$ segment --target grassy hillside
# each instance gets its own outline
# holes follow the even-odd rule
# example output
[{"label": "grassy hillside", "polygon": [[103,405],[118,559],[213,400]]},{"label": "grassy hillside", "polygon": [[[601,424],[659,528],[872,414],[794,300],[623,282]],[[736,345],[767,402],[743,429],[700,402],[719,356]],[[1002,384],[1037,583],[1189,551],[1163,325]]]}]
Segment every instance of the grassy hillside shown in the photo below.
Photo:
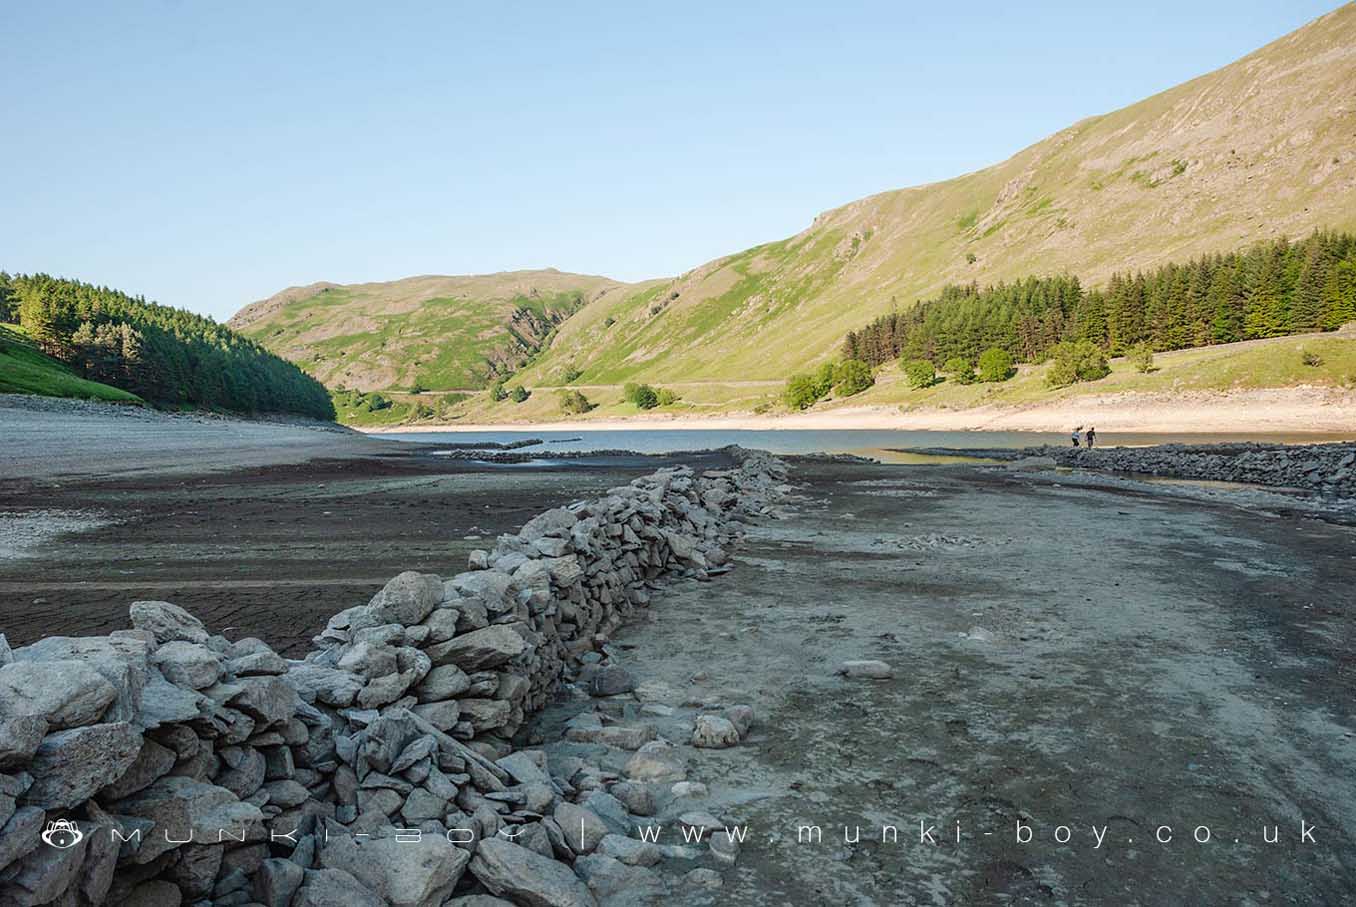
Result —
[{"label": "grassy hillside", "polygon": [[587,305],[603,305],[629,287],[609,279],[548,270],[465,277],[418,277],[390,282],[342,286],[325,283],[290,289],[241,310],[228,324],[297,364],[330,386],[368,391],[418,388],[439,391],[481,388],[496,375],[510,374],[535,355],[559,324]]},{"label": "grassy hillside", "polygon": [[603,298],[562,326],[549,351],[522,374],[528,384],[551,384],[568,368],[582,369],[584,383],[760,380],[780,379],[836,352],[845,333],[895,306],[904,307],[950,283],[990,283],[1030,274],[1074,273],[1087,284],[1101,283],[1109,274],[1241,247],[1259,239],[1304,235],[1317,227],[1356,228],[1356,105],[1350,103],[1350,86],[1356,83],[1356,6],[1348,5],[1224,68],[1118,111],[1084,120],[992,167],[938,184],[882,193],[821,214],[805,232],[700,266],[674,280]]},{"label": "grassy hillside", "polygon": [[[1349,328],[1343,332],[1310,334],[1211,346],[1156,354],[1152,372],[1140,373],[1126,357],[1109,359],[1111,373],[1105,378],[1052,391],[1044,381],[1051,363],[1018,366],[1016,375],[1005,382],[963,385],[943,378],[930,388],[910,388],[897,362],[878,370],[873,388],[843,400],[829,398],[815,406],[813,413],[845,408],[874,407],[901,411],[962,410],[983,406],[1015,407],[1087,397],[1132,393],[1173,395],[1194,392],[1222,392],[1284,387],[1306,387],[1349,391],[1356,388],[1356,330]],[[720,382],[662,383],[682,397],[678,403],[644,412],[649,417],[716,415],[729,412],[781,413],[784,382],[777,380]],[[527,401],[516,404],[509,400],[493,402],[482,394],[458,408],[457,419],[425,419],[429,422],[559,421],[563,419],[556,387],[536,387]],[[596,407],[585,415],[567,417],[571,421],[598,421],[639,416],[642,412],[622,399],[622,387],[615,385],[575,384]]]},{"label": "grassy hillside", "polygon": [[43,354],[19,329],[17,325],[0,325],[0,393],[32,394],[46,396],[101,400],[111,402],[142,404],[142,400],[135,395],[117,388],[79,377],[67,366]]},{"label": "grassy hillside", "polygon": [[1002,383],[962,385],[944,379],[930,388],[909,388],[897,363],[878,372],[876,387],[833,406],[896,405],[905,407],[962,409],[984,405],[1017,405],[1072,397],[1129,393],[1162,393],[1213,392],[1299,386],[1341,389],[1356,389],[1356,334],[1312,334],[1245,342],[1155,354],[1153,371],[1140,374],[1126,357],[1110,359],[1111,374],[1099,380],[1051,391],[1044,380],[1051,363],[1020,367],[1016,376]]}]

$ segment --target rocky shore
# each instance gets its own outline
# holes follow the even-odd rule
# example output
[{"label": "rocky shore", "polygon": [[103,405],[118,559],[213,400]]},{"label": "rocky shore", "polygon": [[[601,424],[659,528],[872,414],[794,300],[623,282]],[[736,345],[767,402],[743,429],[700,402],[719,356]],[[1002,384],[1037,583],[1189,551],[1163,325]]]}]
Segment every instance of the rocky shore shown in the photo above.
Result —
[{"label": "rocky shore", "polygon": [[[732,864],[738,846],[713,839],[709,851],[649,845],[629,835],[633,815],[648,815],[683,771],[677,750],[647,726],[594,717],[570,731],[634,752],[623,778],[578,761],[552,766],[530,738],[527,721],[566,685],[577,694],[597,697],[622,717],[635,682],[605,642],[670,579],[707,580],[730,569],[727,552],[745,525],[784,492],[785,466],[765,454],[742,452],[736,468],[695,473],[687,467],[662,470],[596,498],[545,512],[471,557],[471,570],[448,579],[408,571],[392,579],[369,603],[335,614],[304,659],[286,660],[257,639],[227,640],[172,603],[133,602],[130,628],[101,637],[51,637],[12,651],[0,635],[0,904],[265,905],[272,907],[433,907],[448,904],[592,905],[639,885],[667,885],[648,865],[679,859],[685,884],[711,884],[715,867]],[[753,722],[752,710],[738,706],[693,720],[692,745],[723,748],[737,743]]]},{"label": "rocky shore", "polygon": [[1018,449],[916,448],[899,451],[926,455],[968,457],[1014,462],[1046,457],[1060,466],[1143,475],[1241,483],[1306,490],[1344,497],[1356,496],[1356,443],[1335,443],[1300,445],[1249,443],[1222,443],[1201,445],[1168,444],[1145,447],[1098,447],[1046,446]]},{"label": "rocky shore", "polygon": [[1152,447],[1082,448],[1038,448],[1025,451],[1029,455],[1052,456],[1058,465],[1147,475],[1231,482],[1301,489],[1345,497],[1356,496],[1356,444],[1268,445],[1245,443],[1193,446],[1172,444]]}]

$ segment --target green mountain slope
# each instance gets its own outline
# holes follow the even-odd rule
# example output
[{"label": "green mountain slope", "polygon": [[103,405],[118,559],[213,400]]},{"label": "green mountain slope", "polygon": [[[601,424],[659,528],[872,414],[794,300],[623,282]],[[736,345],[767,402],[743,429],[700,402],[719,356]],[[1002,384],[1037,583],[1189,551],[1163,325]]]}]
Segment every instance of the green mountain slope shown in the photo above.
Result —
[{"label": "green mountain slope", "polygon": [[556,384],[560,375],[582,369],[581,384],[613,384],[631,380],[716,383],[779,379],[836,353],[845,334],[893,307],[905,307],[951,283],[990,283],[1031,274],[1073,273],[1089,285],[1102,282],[1112,273],[1243,247],[1254,240],[1306,234],[1316,227],[1356,228],[1356,6],[1348,5],[1232,64],[1116,112],[1086,119],[989,168],[948,181],[869,197],[822,214],[802,233],[711,262],[672,280],[598,300],[563,325],[549,350],[519,376],[528,385]]},{"label": "green mountain slope", "polygon": [[367,390],[405,389],[416,386],[433,392],[481,388],[497,375],[508,375],[531,359],[562,322],[585,306],[607,306],[612,298],[623,295],[631,286],[604,278],[543,270],[466,277],[424,276],[388,282],[341,286],[327,282],[292,288],[241,310],[227,324],[298,364],[330,386]]},{"label": "green mountain slope", "polygon": [[158,405],[201,407],[245,413],[289,413],[330,420],[336,415],[325,387],[294,365],[212,319],[90,283],[38,273],[10,275],[0,272],[5,312],[17,312],[19,326],[42,353],[63,364],[81,378],[118,387]]}]

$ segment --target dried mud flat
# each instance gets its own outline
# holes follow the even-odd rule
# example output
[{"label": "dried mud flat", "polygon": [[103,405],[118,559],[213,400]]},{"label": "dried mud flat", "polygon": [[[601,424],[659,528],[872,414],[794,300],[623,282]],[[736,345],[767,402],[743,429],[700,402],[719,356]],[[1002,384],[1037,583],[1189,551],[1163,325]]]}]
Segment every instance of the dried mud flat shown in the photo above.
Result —
[{"label": "dried mud flat", "polygon": [[[615,641],[642,682],[641,699],[681,710],[751,702],[760,719],[749,739],[734,749],[698,752],[687,777],[711,788],[706,808],[730,825],[748,827],[748,842],[719,892],[686,892],[684,903],[988,904],[1339,903],[1356,892],[1356,755],[1351,598],[1356,566],[1354,529],[1298,515],[1238,508],[1226,492],[1213,502],[1175,498],[1143,483],[985,467],[905,467],[802,463],[792,472],[799,491],[780,516],[750,532],[732,573],[711,584],[679,584]],[[896,669],[890,680],[847,680],[833,672],[846,659],[881,659]],[[543,717],[547,737],[582,706],[567,703]],[[589,756],[618,769],[619,756],[595,749]],[[1016,841],[1018,822],[1031,828],[1030,844]],[[1301,843],[1302,820],[1315,840]],[[680,741],[684,728],[660,729]]]},{"label": "dried mud flat", "polygon": [[[518,527],[538,513],[572,499],[591,496],[673,461],[659,457],[557,467],[497,467],[437,458],[409,444],[394,442],[362,455],[197,474],[140,471],[97,481],[85,477],[0,480],[0,629],[16,647],[46,636],[103,634],[126,626],[128,603],[139,599],[168,600],[186,608],[220,632],[261,638],[284,654],[302,654],[333,613],[367,601],[394,574],[407,569],[448,574],[464,569],[469,552]],[[726,460],[714,454],[694,462],[725,466]]]}]

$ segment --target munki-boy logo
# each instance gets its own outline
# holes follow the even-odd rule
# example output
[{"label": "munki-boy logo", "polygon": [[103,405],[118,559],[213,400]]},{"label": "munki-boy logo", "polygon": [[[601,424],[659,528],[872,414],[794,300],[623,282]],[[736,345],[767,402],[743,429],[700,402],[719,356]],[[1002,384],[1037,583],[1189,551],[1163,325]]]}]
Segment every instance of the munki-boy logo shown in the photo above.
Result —
[{"label": "munki-boy logo", "polygon": [[61,849],[66,849],[74,846],[80,842],[84,836],[75,823],[69,820],[55,820],[48,824],[47,828],[41,835],[42,840],[49,845]]}]

